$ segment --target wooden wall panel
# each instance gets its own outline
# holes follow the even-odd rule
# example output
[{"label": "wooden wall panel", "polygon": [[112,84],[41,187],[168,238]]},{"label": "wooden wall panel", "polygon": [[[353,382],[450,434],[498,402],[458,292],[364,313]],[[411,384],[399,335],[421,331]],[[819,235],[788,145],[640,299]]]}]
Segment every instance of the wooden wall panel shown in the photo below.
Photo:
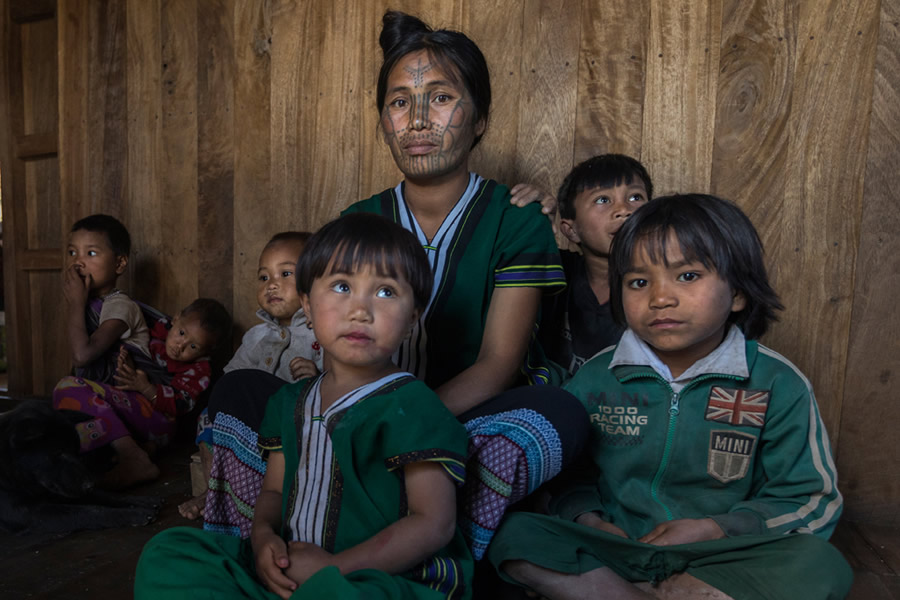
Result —
[{"label": "wooden wall panel", "polygon": [[[797,41],[797,11],[794,3],[774,3],[769,0],[728,0],[724,5],[716,111],[716,119],[711,188],[714,193],[736,202],[747,212],[759,231],[771,257],[781,244],[792,244],[793,240],[782,240],[781,210],[786,182],[786,170]],[[776,282],[780,279],[779,268],[791,266],[782,261],[773,263],[770,274]]]},{"label": "wooden wall panel", "polygon": [[[47,332],[64,331],[67,314],[61,309],[60,278],[57,270],[29,271],[28,276],[28,287],[31,291],[32,320],[28,323],[28,327],[35,331]],[[33,370],[33,385],[35,389],[52,390],[58,381],[69,372],[67,359],[68,355],[68,347],[65,340],[53,335],[36,338],[32,350],[31,360],[42,368]],[[53,290],[57,293],[48,294],[45,290]]]},{"label": "wooden wall panel", "polygon": [[[127,212],[126,204],[127,162],[121,159],[127,155],[127,105],[126,68],[127,61],[126,30],[126,3],[116,0],[91,0],[83,3],[86,9],[86,26],[90,29],[87,65],[87,158],[87,198],[82,199],[83,209],[79,217],[100,211],[125,219]],[[128,289],[129,279],[123,279],[123,288]],[[65,220],[63,227],[71,225],[71,220]]]},{"label": "wooden wall panel", "polygon": [[163,234],[162,251],[158,255],[160,266],[160,279],[156,305],[167,314],[173,314],[198,297],[198,168],[197,82],[198,58],[197,3],[193,0],[163,0],[161,6],[160,27],[161,49],[161,85],[158,91],[161,97],[160,115],[161,129],[160,167],[165,174],[160,183],[160,213],[157,217]]},{"label": "wooden wall panel", "polygon": [[258,309],[255,292],[255,278],[258,262],[258,255],[270,223],[276,223],[270,215],[270,159],[271,155],[270,104],[270,54],[272,30],[267,14],[267,4],[260,2],[245,2],[235,1],[234,25],[235,81],[234,85],[236,124],[234,131],[234,233],[233,312],[238,334],[258,322],[254,312]]},{"label": "wooden wall panel", "polygon": [[641,149],[644,91],[644,68],[646,63],[649,28],[649,0],[615,0],[601,3],[590,0],[584,0],[582,4],[581,33],[581,48],[578,77],[578,94],[573,163],[578,163],[593,156],[606,153],[619,153],[640,157]]},{"label": "wooden wall panel", "polygon": [[843,389],[838,466],[850,518],[872,520],[896,526],[900,523],[897,505],[900,498],[900,474],[896,445],[889,442],[895,438],[897,425],[900,421],[900,404],[895,400],[900,377],[898,358],[900,351],[900,313],[895,308],[900,282],[900,215],[897,192],[900,187],[900,171],[897,166],[900,146],[900,0],[882,0],[866,165],[860,243],[855,266],[855,285],[846,374]]},{"label": "wooden wall panel", "polygon": [[198,181],[197,213],[198,295],[220,300],[233,315],[234,298],[233,285],[243,287],[244,279],[236,276],[237,266],[234,243],[235,147],[235,97],[236,51],[234,42],[236,9],[232,0],[215,0],[199,4],[197,15],[198,39],[197,91]]},{"label": "wooden wall panel", "polygon": [[478,45],[487,60],[491,76],[492,100],[493,109],[488,120],[488,128],[479,145],[474,151],[471,168],[486,177],[490,177],[513,186],[517,181],[514,151],[518,143],[519,112],[516,108],[522,100],[523,58],[519,53],[510,52],[509,48],[522,46],[525,5],[518,0],[503,0],[490,3],[467,4],[467,12],[458,28],[465,31]]},{"label": "wooden wall panel", "polygon": [[[481,46],[491,68],[494,102],[488,134],[472,158],[473,169],[506,183],[533,182],[554,190],[574,163],[597,153],[615,151],[639,156],[651,171],[658,193],[709,190],[738,202],[755,222],[766,245],[772,277],[788,310],[764,341],[793,360],[813,381],[832,440],[845,437],[837,454],[855,516],[884,518],[900,499],[900,482],[879,475],[900,463],[900,450],[875,447],[896,412],[870,417],[900,372],[891,299],[898,293],[895,241],[898,103],[898,0],[639,0],[515,1],[355,0],[60,0],[56,3],[0,0],[3,61],[0,71],[3,195],[7,300],[13,388],[48,393],[50,346],[40,340],[58,340],[63,327],[42,314],[59,295],[58,272],[67,229],[76,218],[101,210],[123,218],[134,236],[134,255],[123,288],[171,313],[198,294],[221,299],[236,317],[236,340],[256,322],[255,274],[260,247],[277,230],[316,228],[348,204],[397,183],[401,177],[379,132],[374,90],[382,56],[377,43],[383,12],[388,7],[420,14],[430,25],[464,30]],[[34,313],[43,330],[32,337],[16,334],[19,319],[30,322]],[[55,92],[59,125],[46,107]]]},{"label": "wooden wall panel", "polygon": [[[93,90],[88,77],[92,64],[89,49],[92,35],[90,4],[85,0],[62,0],[57,3],[58,46],[63,49],[58,57],[59,137],[58,146],[59,152],[60,228],[59,247],[64,248],[69,228],[77,219],[100,210],[90,192],[88,160],[90,156],[89,145],[92,130],[85,126],[90,122],[88,116],[88,108],[91,104]],[[122,164],[127,164],[120,155],[117,160]]]},{"label": "wooden wall panel", "polygon": [[721,0],[710,0],[706,2],[651,0],[649,20],[650,31],[645,76],[644,113],[641,158],[652,174],[657,194],[685,191],[708,191],[710,186],[719,43],[721,31]]},{"label": "wooden wall panel", "polygon": [[[305,54],[310,57],[310,66],[318,71],[317,85],[306,96],[310,97],[310,117],[303,119],[312,130],[311,145],[300,149],[301,170],[292,200],[288,203],[291,213],[289,221],[301,230],[313,231],[324,223],[338,216],[340,210],[365,196],[359,185],[360,174],[356,168],[361,145],[359,127],[363,112],[375,112],[375,107],[362,100],[361,92],[364,86],[362,71],[362,57],[358,49],[372,42],[371,33],[364,31],[360,20],[346,18],[357,4],[354,0],[334,0],[325,11],[318,10],[322,35],[318,47],[306,47]],[[316,39],[309,35],[308,40]]]},{"label": "wooden wall panel", "polygon": [[[311,52],[312,48],[319,47],[324,34],[321,28],[320,16],[310,3],[284,0],[270,3],[271,10],[265,14],[271,26],[270,97],[271,104],[270,133],[270,197],[260,199],[268,225],[277,223],[280,230],[297,229],[294,207],[298,204],[297,196],[305,197],[304,189],[310,175],[304,168],[315,150],[314,117],[318,93],[319,77],[328,77],[334,74],[320,74],[317,63],[318,53]],[[263,238],[278,233],[265,228],[253,232]]]},{"label": "wooden wall panel", "polygon": [[[833,1],[826,5],[818,3],[801,8],[788,159],[785,167],[787,184],[777,224],[781,229],[782,243],[769,257],[779,268],[776,283],[786,306],[782,320],[768,338],[772,345],[794,361],[813,382],[825,422],[836,441],[841,407],[840,398],[845,373],[854,273],[859,235],[867,131],[878,30],[878,1],[864,1]],[[856,94],[856,101],[848,101],[850,92]]]},{"label": "wooden wall panel", "polygon": [[31,320],[30,299],[27,295],[27,273],[19,267],[27,251],[27,222],[23,205],[25,193],[24,163],[18,156],[19,142],[23,137],[23,105],[22,80],[23,76],[21,27],[12,18],[10,0],[0,0],[0,33],[3,43],[3,51],[0,55],[0,117],[3,121],[0,125],[0,194],[5,222],[3,226],[4,294],[8,367],[8,382],[11,389],[33,389],[32,377],[35,367],[31,358],[32,341],[27,323]]},{"label": "wooden wall panel", "polygon": [[[360,143],[359,170],[359,198],[363,199],[396,184],[401,176],[391,157],[390,151],[384,141],[379,129],[379,117],[376,101],[376,83],[383,56],[378,40],[382,25],[382,17],[386,9],[404,10],[403,6],[387,0],[374,0],[366,5],[366,9],[358,8],[357,12],[362,20],[363,40],[361,63],[363,93],[360,97],[364,101],[361,112],[359,136]],[[408,10],[417,10],[410,6]]]},{"label": "wooden wall panel", "polygon": [[525,5],[525,14],[530,16],[524,23],[522,38],[529,41],[522,46],[522,64],[521,101],[514,106],[518,109],[519,121],[515,158],[516,170],[511,184],[526,180],[549,189],[571,169],[574,138],[578,61],[580,45],[579,28],[572,26],[580,20],[581,3],[577,0],[529,0]]},{"label": "wooden wall panel", "polygon": [[127,142],[127,214],[125,221],[130,227],[132,242],[130,269],[132,280],[128,289],[133,296],[162,309],[168,304],[162,297],[165,258],[162,253],[168,240],[164,235],[161,224],[161,212],[167,208],[163,202],[162,191],[166,177],[163,160],[161,71],[162,67],[161,0],[128,0],[126,18],[128,137]]}]

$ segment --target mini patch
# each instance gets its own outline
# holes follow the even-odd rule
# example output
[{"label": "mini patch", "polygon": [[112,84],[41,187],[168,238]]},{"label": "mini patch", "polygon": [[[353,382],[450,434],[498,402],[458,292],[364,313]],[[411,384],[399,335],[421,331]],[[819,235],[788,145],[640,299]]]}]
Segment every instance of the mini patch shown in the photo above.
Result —
[{"label": "mini patch", "polygon": [[757,438],[753,435],[731,430],[711,430],[710,435],[710,441],[707,472],[711,476],[721,482],[726,483],[743,478],[747,473],[754,451]]}]

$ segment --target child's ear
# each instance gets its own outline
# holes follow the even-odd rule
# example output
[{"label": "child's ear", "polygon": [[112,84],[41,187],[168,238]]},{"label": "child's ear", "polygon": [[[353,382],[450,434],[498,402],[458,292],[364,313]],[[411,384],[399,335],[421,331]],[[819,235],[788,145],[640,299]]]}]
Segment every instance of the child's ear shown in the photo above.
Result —
[{"label": "child's ear", "polygon": [[747,304],[746,299],[742,291],[735,291],[733,295],[732,305],[731,308],[731,312],[739,312],[745,309]]},{"label": "child's ear", "polygon": [[560,229],[564,236],[570,241],[576,244],[580,244],[580,237],[574,227],[574,223],[572,219],[568,219],[562,218],[560,221]]},{"label": "child's ear", "polygon": [[406,335],[403,339],[409,339],[412,334],[413,329],[421,316],[422,312],[419,308],[414,308],[412,313],[411,318],[409,325],[409,329],[407,330]]},{"label": "child's ear", "polygon": [[309,300],[309,295],[298,291],[299,301],[300,299],[301,306],[307,318],[307,320],[311,320],[312,316],[311,311],[311,306]]},{"label": "child's ear", "polygon": [[115,259],[117,260],[116,265],[116,274],[121,275],[124,273],[127,266],[128,261],[128,257],[124,255],[120,255]]},{"label": "child's ear", "polygon": [[422,313],[422,311],[418,308],[414,308],[412,314],[410,322],[411,327],[415,325]]}]

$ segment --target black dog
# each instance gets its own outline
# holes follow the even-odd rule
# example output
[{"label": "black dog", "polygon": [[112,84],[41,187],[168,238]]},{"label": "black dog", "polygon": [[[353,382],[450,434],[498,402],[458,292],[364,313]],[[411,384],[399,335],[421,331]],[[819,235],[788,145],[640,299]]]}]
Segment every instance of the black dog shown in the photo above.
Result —
[{"label": "black dog", "polygon": [[86,414],[74,411],[55,411],[47,401],[29,400],[19,404],[11,411],[0,414],[0,530],[21,533],[61,534],[76,531],[149,524],[155,517],[160,503],[156,498],[120,496],[96,490],[94,485],[98,476],[114,464],[114,452],[108,447],[81,455],[79,437],[75,429],[75,423],[91,418]]}]

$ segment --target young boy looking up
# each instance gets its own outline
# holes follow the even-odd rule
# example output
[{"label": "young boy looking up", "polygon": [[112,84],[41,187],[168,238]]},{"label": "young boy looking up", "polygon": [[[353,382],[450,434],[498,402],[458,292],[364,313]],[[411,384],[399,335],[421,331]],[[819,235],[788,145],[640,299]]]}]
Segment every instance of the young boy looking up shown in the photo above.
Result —
[{"label": "young boy looking up", "polygon": [[[307,232],[286,231],[274,235],[267,243],[260,254],[256,279],[257,283],[258,317],[263,321],[249,329],[243,337],[241,345],[223,370],[227,374],[214,389],[211,404],[214,408],[222,395],[239,395],[244,388],[246,370],[265,371],[266,375],[262,383],[272,393],[284,384],[315,375],[322,369],[322,351],[302,309],[299,295],[296,288],[295,272],[297,261],[311,234]],[[191,520],[207,515],[213,523],[222,522],[221,513],[232,509],[234,491],[223,485],[211,491],[205,489],[199,494],[179,505],[179,514]],[[197,439],[204,481],[209,481],[211,472],[213,437],[209,410],[204,410],[199,418]],[[249,516],[245,521],[247,533],[250,525]],[[206,515],[207,505],[212,510]]]},{"label": "young boy looking up", "polygon": [[130,236],[123,224],[110,215],[94,214],[79,220],[72,226],[68,242],[65,268],[63,278],[63,292],[68,308],[68,340],[76,375],[96,381],[110,383],[114,372],[120,343],[125,344],[149,357],[149,333],[140,307],[123,292],[115,287],[117,279],[126,270],[130,248]]},{"label": "young boy looking up", "polygon": [[560,186],[557,199],[560,216],[560,229],[564,236],[579,247],[581,252],[560,251],[568,286],[562,293],[546,298],[542,306],[540,341],[548,357],[565,369],[567,378],[573,376],[584,362],[599,351],[617,342],[623,329],[613,321],[609,303],[609,250],[613,237],[629,215],[652,197],[653,186],[649,175],[641,163],[630,157],[619,154],[605,154],[588,159],[574,167]]}]

